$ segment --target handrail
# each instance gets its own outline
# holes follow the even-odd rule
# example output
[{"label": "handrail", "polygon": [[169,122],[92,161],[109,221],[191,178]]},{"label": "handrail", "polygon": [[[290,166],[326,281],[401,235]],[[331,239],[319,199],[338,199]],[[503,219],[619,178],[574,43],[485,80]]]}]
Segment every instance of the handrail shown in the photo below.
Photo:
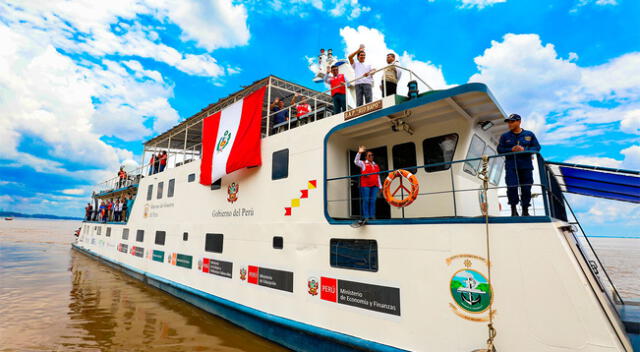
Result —
[{"label": "handrail", "polygon": [[[326,181],[331,181],[350,178],[354,178],[363,176],[376,175],[386,174],[392,172],[402,169],[407,170],[411,170],[423,168],[434,167],[438,166],[451,165],[459,163],[482,160],[482,156],[477,158],[471,158],[458,160],[454,160],[447,162],[441,162],[429,164],[418,166],[405,167],[396,169],[391,169],[383,171],[372,173],[353,175],[343,176],[331,178],[327,178]],[[493,155],[488,156],[489,159],[509,156],[521,154],[525,154],[536,155],[541,158],[540,152],[535,151],[522,151],[518,152],[512,152]]]},{"label": "handrail", "polygon": [[[379,72],[383,71],[390,67],[394,67],[408,72],[419,80],[432,92],[433,88],[416,74],[411,70],[395,64],[391,64],[382,68],[373,70],[366,75],[362,75],[355,78],[349,81],[342,83],[337,87],[332,87],[328,89],[308,97],[304,97],[304,99],[309,100],[313,100],[317,97],[332,91],[343,86],[348,87],[353,83],[364,77],[372,76]],[[289,104],[281,109],[267,114],[268,119],[272,116],[285,110],[288,110],[290,116],[291,112],[290,108],[297,104]],[[268,102],[269,106],[272,102]]]}]

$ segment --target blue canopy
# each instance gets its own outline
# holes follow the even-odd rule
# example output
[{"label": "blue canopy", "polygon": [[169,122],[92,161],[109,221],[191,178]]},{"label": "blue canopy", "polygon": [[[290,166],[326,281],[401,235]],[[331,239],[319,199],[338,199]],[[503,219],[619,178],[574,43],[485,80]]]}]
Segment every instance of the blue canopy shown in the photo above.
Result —
[{"label": "blue canopy", "polygon": [[548,162],[548,164],[555,167],[551,168],[553,175],[565,192],[635,203],[640,203],[640,172],[627,170],[613,169],[601,167],[583,165],[552,162]]}]

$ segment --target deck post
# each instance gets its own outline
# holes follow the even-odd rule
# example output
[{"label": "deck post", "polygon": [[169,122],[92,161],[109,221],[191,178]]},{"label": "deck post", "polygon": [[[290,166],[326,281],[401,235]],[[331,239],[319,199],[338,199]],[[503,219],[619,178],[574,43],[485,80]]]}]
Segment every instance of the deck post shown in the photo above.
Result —
[{"label": "deck post", "polygon": [[271,110],[270,112],[271,96],[272,85],[271,82],[271,77],[270,75],[268,80],[267,87],[268,87],[267,94],[267,114],[265,136],[267,136],[271,135],[271,127],[270,129],[271,121]]},{"label": "deck post", "polygon": [[186,160],[186,151],[187,147],[188,133],[189,126],[190,125],[186,124],[185,129],[185,137],[183,147],[183,165],[185,164]]}]

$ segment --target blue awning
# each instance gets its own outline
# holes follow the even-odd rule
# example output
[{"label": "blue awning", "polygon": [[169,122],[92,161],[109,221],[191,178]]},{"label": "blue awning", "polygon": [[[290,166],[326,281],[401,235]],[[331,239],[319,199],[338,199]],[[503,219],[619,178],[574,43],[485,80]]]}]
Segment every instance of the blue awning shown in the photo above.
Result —
[{"label": "blue awning", "polygon": [[636,203],[640,203],[640,172],[636,171],[616,169],[583,165],[552,162],[548,162],[552,174],[557,180],[559,184],[565,192],[620,201]]}]

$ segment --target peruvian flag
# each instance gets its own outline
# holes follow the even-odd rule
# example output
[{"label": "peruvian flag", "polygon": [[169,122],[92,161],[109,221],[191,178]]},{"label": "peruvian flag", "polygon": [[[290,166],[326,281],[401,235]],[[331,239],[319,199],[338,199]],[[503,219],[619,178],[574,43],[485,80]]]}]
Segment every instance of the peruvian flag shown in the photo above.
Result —
[{"label": "peruvian flag", "polygon": [[210,185],[225,175],[242,168],[261,165],[261,114],[266,86],[258,90],[218,112],[205,118],[203,122],[202,133],[202,153],[200,169],[200,183],[204,185]]}]

